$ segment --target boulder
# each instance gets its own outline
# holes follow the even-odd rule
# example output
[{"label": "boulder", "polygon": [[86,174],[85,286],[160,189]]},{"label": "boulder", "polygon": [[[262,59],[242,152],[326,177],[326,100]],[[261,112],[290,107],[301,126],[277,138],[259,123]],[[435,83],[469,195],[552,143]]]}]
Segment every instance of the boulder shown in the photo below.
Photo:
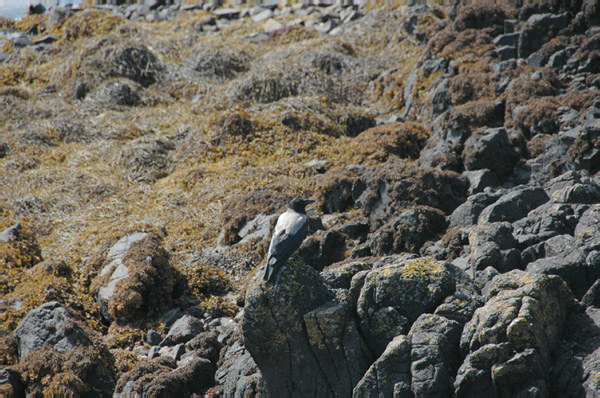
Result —
[{"label": "boulder", "polygon": [[22,358],[33,352],[41,349],[46,345],[52,346],[58,353],[65,353],[79,345],[89,345],[91,342],[87,334],[77,323],[71,314],[65,306],[58,302],[55,301],[46,303],[31,311],[27,315],[19,324],[13,333],[17,345],[18,357]]},{"label": "boulder", "polygon": [[371,366],[360,381],[353,390],[353,396],[358,397],[380,396],[389,397],[411,397],[411,380],[410,376],[411,356],[411,350],[410,339],[404,335],[398,335],[389,343],[383,353]]},{"label": "boulder", "polygon": [[467,170],[474,170],[487,169],[495,173],[498,178],[502,178],[511,174],[518,159],[518,157],[509,140],[506,130],[503,128],[489,129],[474,134],[466,140],[463,152],[464,161],[464,165]]},{"label": "boulder", "polygon": [[185,315],[178,319],[171,327],[166,337],[160,344],[162,346],[167,346],[176,345],[190,341],[200,333],[204,331],[204,325],[202,321],[190,315]]},{"label": "boulder", "polygon": [[390,159],[386,163],[368,168],[355,180],[352,190],[354,201],[357,207],[363,210],[364,214],[368,216],[373,227],[377,228],[399,216],[404,209],[418,205],[428,206],[438,209],[447,214],[451,213],[454,209],[464,201],[468,185],[466,178],[452,172],[446,172],[426,167],[418,167],[413,164],[398,160]]},{"label": "boulder", "polygon": [[174,359],[166,357],[160,357],[152,360],[141,362],[120,377],[115,390],[115,394],[129,396],[138,395],[142,397],[167,396],[191,397],[195,394],[200,394],[214,384],[214,370],[209,360],[202,358],[193,359],[183,366],[178,367]]},{"label": "boulder", "polygon": [[[276,396],[283,395],[303,395],[336,394],[348,395],[354,386],[352,374],[363,374],[369,364],[348,374],[339,374],[335,371],[343,365],[345,369],[366,363],[365,356],[369,354],[367,350],[360,349],[353,352],[344,352],[344,344],[348,344],[348,339],[355,342],[354,347],[361,347],[361,338],[353,321],[347,304],[332,302],[333,296],[315,270],[311,267],[298,262],[288,262],[287,268],[281,272],[277,286],[263,283],[260,269],[253,277],[247,289],[242,325],[245,346],[252,355],[265,380],[269,394]],[[324,341],[316,328],[322,316],[332,323],[323,326],[340,332]],[[341,331],[345,331],[346,337],[341,340]],[[325,304],[333,307],[325,307],[318,309]]]},{"label": "boulder", "polygon": [[222,390],[225,396],[254,396],[266,392],[266,387],[264,381],[260,372],[250,353],[245,348],[242,341],[235,339],[225,348],[219,367],[215,375],[215,379],[218,387]]},{"label": "boulder", "polygon": [[453,293],[455,288],[453,275],[447,265],[428,258],[423,258],[405,262],[394,262],[393,258],[389,258],[390,263],[367,272],[358,300],[356,309],[360,322],[361,332],[370,348],[377,357],[381,355],[390,341],[397,335],[407,333],[411,325],[421,314],[434,311],[437,306],[448,296]]},{"label": "boulder", "polygon": [[518,47],[519,58],[526,58],[532,53],[540,49],[545,42],[549,40],[557,34],[559,30],[565,28],[568,24],[570,19],[568,13],[558,14],[535,14],[529,17],[519,36]]},{"label": "boulder", "polygon": [[549,395],[549,377],[552,366],[552,352],[561,338],[569,313],[575,302],[572,294],[563,281],[557,276],[539,276],[522,271],[516,270],[495,277],[485,288],[486,304],[475,312],[473,319],[466,324],[461,337],[461,353],[466,357],[458,371],[454,385],[457,396],[493,395],[497,393],[503,396],[514,396],[518,394],[530,393]]},{"label": "boulder", "polygon": [[498,200],[502,196],[503,192],[501,191],[490,191],[492,190],[468,196],[467,201],[466,201],[455,209],[449,217],[450,224],[455,225],[461,225],[468,226],[477,224],[480,214],[484,209]]},{"label": "boulder", "polygon": [[104,317],[109,320],[118,320],[124,322],[134,321],[149,314],[156,314],[163,309],[168,303],[182,292],[182,287],[185,282],[182,275],[169,264],[168,255],[161,246],[161,241],[156,235],[143,232],[135,232],[121,238],[109,251],[98,275],[92,283],[91,289],[94,293],[99,304]]},{"label": "boulder", "polygon": [[510,223],[506,222],[497,222],[499,223],[483,224],[478,225],[471,230],[469,234],[469,243],[471,247],[470,260],[472,273],[472,277],[475,278],[476,272],[491,267],[500,272],[506,272],[520,267],[521,254],[517,248],[517,242],[512,233],[512,227]]},{"label": "boulder", "polygon": [[479,223],[486,224],[505,221],[514,222],[523,218],[532,210],[547,202],[549,198],[545,191],[541,188],[526,186],[517,188],[509,192],[487,207],[482,211],[479,217]]},{"label": "boulder", "polygon": [[436,241],[447,227],[447,222],[444,213],[437,209],[424,206],[417,206],[419,207],[405,210],[397,217],[390,222],[384,225],[372,234],[368,242],[373,255],[381,255],[405,252],[419,253],[420,250],[427,241]]}]

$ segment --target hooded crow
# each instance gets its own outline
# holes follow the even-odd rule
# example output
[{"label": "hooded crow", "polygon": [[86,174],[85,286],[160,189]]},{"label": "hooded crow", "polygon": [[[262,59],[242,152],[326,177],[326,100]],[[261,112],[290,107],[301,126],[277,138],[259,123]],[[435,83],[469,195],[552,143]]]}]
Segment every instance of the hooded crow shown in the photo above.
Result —
[{"label": "hooded crow", "polygon": [[291,255],[298,249],[307,235],[309,227],[309,220],[305,210],[305,206],[315,201],[310,199],[294,198],[290,203],[287,211],[279,216],[271,241],[267,258],[267,262],[263,279],[267,283],[272,282],[274,278],[278,275]]}]

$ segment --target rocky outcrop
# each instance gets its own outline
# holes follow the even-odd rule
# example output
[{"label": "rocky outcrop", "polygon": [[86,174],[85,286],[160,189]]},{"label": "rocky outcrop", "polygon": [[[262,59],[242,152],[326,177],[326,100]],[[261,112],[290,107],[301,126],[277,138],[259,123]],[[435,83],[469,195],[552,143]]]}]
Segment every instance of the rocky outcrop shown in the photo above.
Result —
[{"label": "rocky outcrop", "polygon": [[137,232],[125,236],[112,246],[107,255],[102,268],[92,284],[92,288],[104,317],[109,320],[116,320],[128,322],[138,319],[146,314],[155,313],[163,308],[172,299],[181,293],[181,288],[183,281],[181,274],[169,264],[167,253],[161,248],[159,238],[155,235],[143,232]]}]

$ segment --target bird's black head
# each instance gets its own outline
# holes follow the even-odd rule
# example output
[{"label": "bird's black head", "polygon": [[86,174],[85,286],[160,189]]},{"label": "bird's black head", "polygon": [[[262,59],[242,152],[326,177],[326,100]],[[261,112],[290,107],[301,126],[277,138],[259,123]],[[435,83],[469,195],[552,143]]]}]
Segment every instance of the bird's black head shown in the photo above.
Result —
[{"label": "bird's black head", "polygon": [[289,208],[299,213],[305,214],[305,206],[311,203],[314,203],[315,201],[311,199],[304,199],[297,197],[292,200],[289,205]]}]

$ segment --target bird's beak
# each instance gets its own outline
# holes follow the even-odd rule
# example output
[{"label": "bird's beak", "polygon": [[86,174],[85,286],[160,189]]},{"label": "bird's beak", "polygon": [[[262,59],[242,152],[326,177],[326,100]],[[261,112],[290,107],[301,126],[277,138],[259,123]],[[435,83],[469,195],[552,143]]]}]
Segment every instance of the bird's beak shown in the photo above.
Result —
[{"label": "bird's beak", "polygon": [[311,199],[307,199],[305,200],[304,201],[305,205],[307,205],[315,202],[315,200]]}]

